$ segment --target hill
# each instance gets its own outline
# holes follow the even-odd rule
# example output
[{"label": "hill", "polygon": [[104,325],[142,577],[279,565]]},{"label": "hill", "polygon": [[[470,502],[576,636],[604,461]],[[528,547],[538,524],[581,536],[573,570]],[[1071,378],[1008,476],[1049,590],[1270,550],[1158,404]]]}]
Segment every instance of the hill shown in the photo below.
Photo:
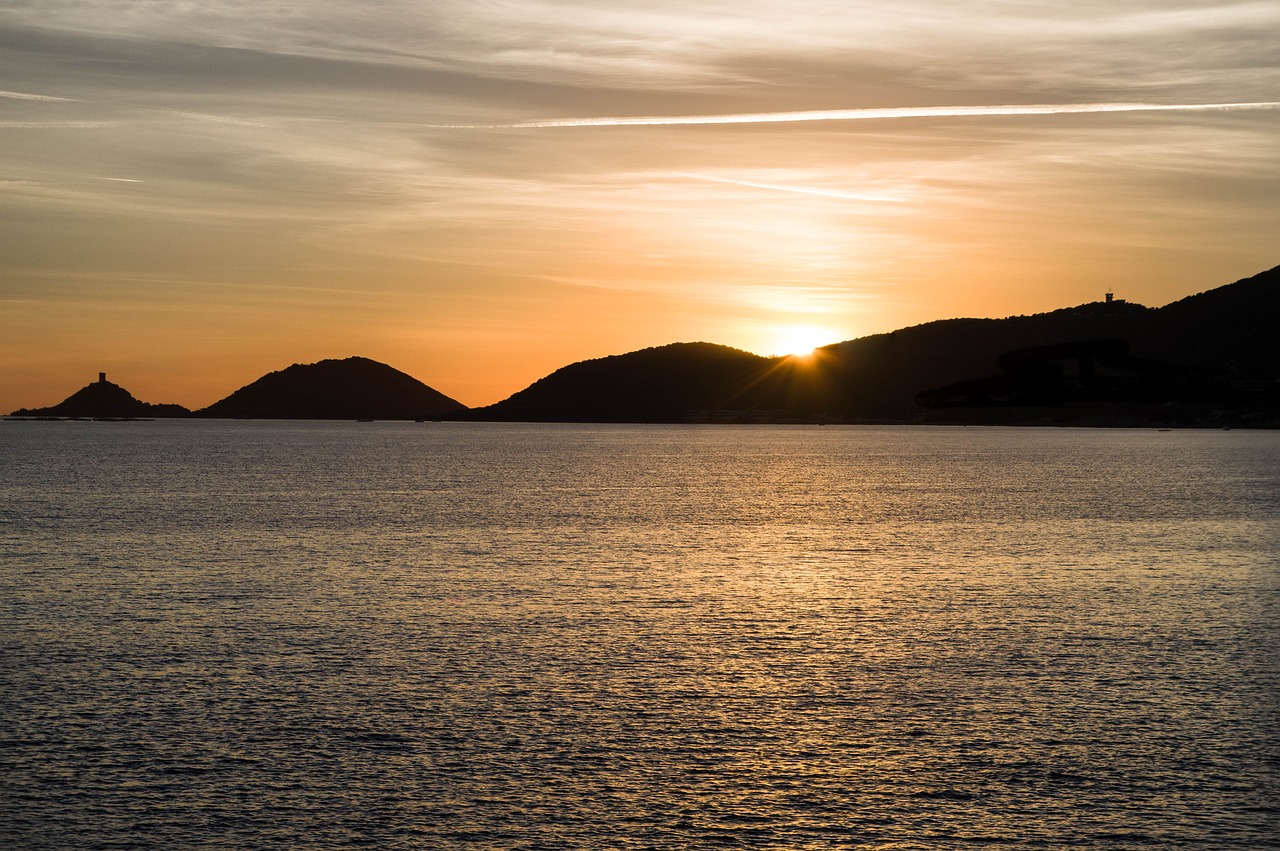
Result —
[{"label": "hill", "polygon": [[579,362],[560,369],[496,405],[473,410],[468,418],[516,421],[641,422],[649,421],[666,422],[683,420],[690,408],[729,405],[735,394],[755,380],[768,359],[730,347],[702,342],[670,344],[626,354]]},{"label": "hill", "polygon": [[944,320],[830,345],[805,358],[767,358],[709,343],[676,344],[572,364],[495,405],[469,412],[474,419],[576,421],[754,421],[825,420],[900,422],[1250,425],[1280,423],[1280,336],[1273,332],[1274,317],[1280,314],[1280,272],[1279,268],[1156,309],[1112,299],[1030,316]]},{"label": "hill", "polygon": [[389,366],[364,357],[351,357],[344,359],[330,359],[311,364],[295,364],[285,369],[269,373],[221,400],[197,412],[195,416],[227,418],[330,419],[414,419],[435,418],[465,410],[465,406],[412,377]]},{"label": "hill", "polygon": [[[948,407],[965,422],[1049,417],[1053,422],[1130,421],[1176,424],[1221,425],[1276,424],[1280,417],[1280,341],[1270,326],[1280,311],[1280,266],[1276,269],[1192,296],[1157,309],[1102,302],[1038,316],[996,320],[981,340],[960,341],[941,323],[942,337],[921,348],[955,359],[978,352],[987,362],[986,376],[978,370],[948,386],[940,380],[916,397],[926,407]],[[930,360],[935,369],[929,379],[943,378],[936,353]],[[1011,409],[998,414],[993,408]]]},{"label": "hill", "polygon": [[105,373],[99,373],[99,380],[83,388],[55,406],[36,409],[21,409],[13,412],[10,416],[19,417],[116,418],[184,417],[190,415],[190,411],[181,405],[171,404],[151,404],[140,401],[122,387],[106,380]]}]

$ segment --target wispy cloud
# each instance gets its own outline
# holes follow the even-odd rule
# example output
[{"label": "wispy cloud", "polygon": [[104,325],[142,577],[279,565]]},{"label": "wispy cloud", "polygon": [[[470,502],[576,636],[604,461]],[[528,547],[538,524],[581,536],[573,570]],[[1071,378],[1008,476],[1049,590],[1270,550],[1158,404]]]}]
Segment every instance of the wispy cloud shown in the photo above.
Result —
[{"label": "wispy cloud", "polygon": [[73,102],[78,99],[10,91],[0,91],[0,98],[4,98],[29,101],[56,102]]},{"label": "wispy cloud", "polygon": [[681,172],[673,172],[675,176],[689,179],[765,190],[786,192],[848,200],[900,203],[904,201],[903,198],[883,194],[859,193],[828,189],[752,181]]},{"label": "wispy cloud", "polygon": [[232,117],[185,111],[171,110],[157,110],[171,113],[180,117],[246,127],[256,127],[260,128],[267,127],[265,123],[246,120]]},{"label": "wispy cloud", "polygon": [[434,125],[442,129],[518,129],[674,125],[711,125],[864,120],[940,117],[995,116],[1024,116],[1069,114],[1164,111],[1222,111],[1268,109],[1280,107],[1280,102],[1171,104],[1143,103],[1089,103],[872,108],[674,116],[649,116],[552,119],[502,124],[476,125]]},{"label": "wispy cloud", "polygon": [[0,121],[0,129],[98,129],[108,127],[119,126],[123,122],[111,121]]}]

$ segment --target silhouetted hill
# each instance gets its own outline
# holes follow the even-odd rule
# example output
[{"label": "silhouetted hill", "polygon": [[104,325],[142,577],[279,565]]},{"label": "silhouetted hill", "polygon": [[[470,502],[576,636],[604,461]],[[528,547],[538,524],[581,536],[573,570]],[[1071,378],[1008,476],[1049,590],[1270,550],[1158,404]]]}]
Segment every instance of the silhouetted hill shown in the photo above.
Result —
[{"label": "silhouetted hill", "polygon": [[433,389],[414,378],[387,365],[362,357],[351,357],[341,360],[331,359],[312,364],[295,364],[285,369],[268,374],[195,414],[202,417],[304,419],[411,419],[436,418],[464,410],[465,406]]},{"label": "silhouetted hill", "polygon": [[122,387],[106,380],[105,373],[99,373],[99,380],[86,386],[56,406],[36,409],[21,409],[14,412],[9,416],[22,417],[130,418],[151,417],[184,417],[191,414],[186,407],[174,404],[150,404],[138,400]]},{"label": "silhouetted hill", "polygon": [[749,421],[826,420],[912,422],[1133,424],[1172,423],[1211,425],[1280,423],[1280,337],[1273,327],[1280,310],[1279,268],[1155,309],[1117,300],[1091,303],[1042,314],[994,319],[943,320],[827,346],[808,358],[766,358],[708,343],[677,344],[568,365],[498,404],[470,412],[470,419],[590,421]]},{"label": "silhouetted hill", "polygon": [[667,422],[684,420],[689,409],[728,406],[736,395],[755,380],[769,360],[731,347],[701,342],[672,344],[614,356],[579,362],[560,369],[496,405],[473,410],[468,418],[516,421]]},{"label": "silhouetted hill", "polygon": [[[1176,424],[1220,425],[1277,423],[1280,418],[1280,342],[1272,327],[1280,309],[1280,270],[1280,266],[1253,277],[1195,295],[1158,309],[1134,309],[1129,305],[1096,304],[1039,316],[1001,320],[984,344],[963,346],[950,339],[938,347],[944,354],[959,358],[965,351],[980,352],[988,360],[987,375],[977,370],[964,379],[939,380],[917,397],[920,402],[949,408],[967,422],[1048,417],[1054,422],[1125,419]],[[1054,408],[1051,412],[1010,410],[997,415],[990,407]]]},{"label": "silhouetted hill", "polygon": [[1276,328],[1280,315],[1280,270],[1280,265],[1263,273],[1174,302],[1159,309],[1155,321],[1135,334],[1134,346],[1144,354],[1221,370],[1230,378],[1238,380],[1273,379],[1280,377],[1280,335]]}]

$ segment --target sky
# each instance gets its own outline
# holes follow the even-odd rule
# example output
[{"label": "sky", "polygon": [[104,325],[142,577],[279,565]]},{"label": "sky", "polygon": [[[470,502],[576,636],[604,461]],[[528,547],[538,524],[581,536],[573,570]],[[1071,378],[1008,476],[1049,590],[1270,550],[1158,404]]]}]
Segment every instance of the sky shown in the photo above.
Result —
[{"label": "sky", "polygon": [[272,369],[357,354],[390,364],[468,405],[492,404],[568,363],[680,341],[710,341],[770,355],[946,318],[1013,316],[1099,300],[1105,292],[1155,307],[1280,264],[1280,3],[1224,0],[789,0],[346,0],[200,0],[7,0],[0,20],[0,411],[55,404],[104,372],[144,401],[204,407]]}]

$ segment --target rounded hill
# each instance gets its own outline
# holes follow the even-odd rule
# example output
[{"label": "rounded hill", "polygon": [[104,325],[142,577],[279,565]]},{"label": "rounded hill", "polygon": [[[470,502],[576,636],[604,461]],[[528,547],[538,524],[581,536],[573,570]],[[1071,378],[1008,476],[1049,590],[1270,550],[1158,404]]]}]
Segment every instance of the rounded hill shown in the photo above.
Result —
[{"label": "rounded hill", "polygon": [[466,406],[414,378],[387,365],[362,357],[351,357],[343,359],[330,359],[311,364],[297,364],[266,375],[197,413],[198,416],[228,418],[294,419],[411,419],[434,418],[464,410]]},{"label": "rounded hill", "polygon": [[726,346],[702,342],[673,344],[580,362],[562,368],[503,401],[472,413],[475,419],[610,422],[684,421],[690,409],[712,409],[724,407],[767,369],[772,360]]}]

